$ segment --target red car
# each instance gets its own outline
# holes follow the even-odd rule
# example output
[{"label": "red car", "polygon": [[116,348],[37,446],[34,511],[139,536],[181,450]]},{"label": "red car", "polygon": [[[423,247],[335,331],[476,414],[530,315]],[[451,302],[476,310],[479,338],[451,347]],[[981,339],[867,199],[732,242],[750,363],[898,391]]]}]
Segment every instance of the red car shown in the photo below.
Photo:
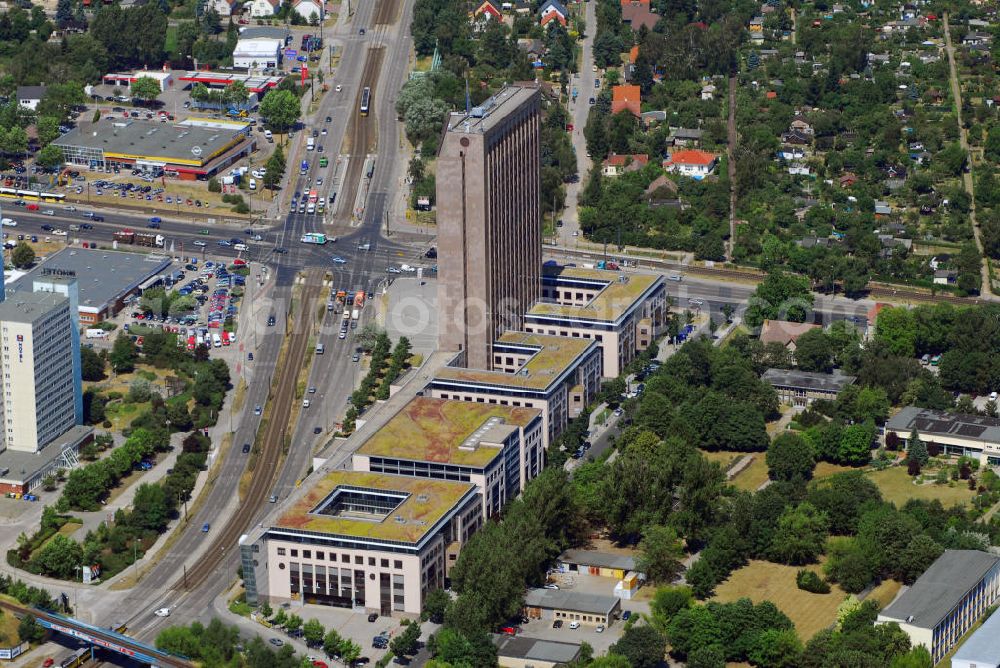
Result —
[{"label": "red car", "polygon": [[28,211],[37,211],[40,207],[36,204],[28,204],[26,208],[27,208]]},{"label": "red car", "polygon": [[517,635],[517,627],[509,626],[500,628],[500,632],[506,635],[513,636]]},{"label": "red car", "polygon": [[314,660],[312,664],[315,668],[328,668],[328,664],[320,660]]}]

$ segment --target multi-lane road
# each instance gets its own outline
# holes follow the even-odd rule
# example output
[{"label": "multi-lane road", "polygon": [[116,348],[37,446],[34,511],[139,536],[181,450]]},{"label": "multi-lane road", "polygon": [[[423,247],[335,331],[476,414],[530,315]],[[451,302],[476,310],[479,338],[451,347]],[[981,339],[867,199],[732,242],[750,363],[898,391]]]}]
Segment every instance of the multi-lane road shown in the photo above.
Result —
[{"label": "multi-lane road", "polygon": [[[408,26],[413,0],[390,0],[378,3],[361,3],[351,20],[340,23],[329,39],[342,45],[342,56],[329,92],[318,105],[301,135],[326,126],[324,139],[339,156],[328,169],[318,167],[318,154],[292,150],[289,155],[311,162],[306,174],[295,172],[288,178],[288,188],[298,192],[314,187],[319,176],[338,198],[327,217],[287,212],[279,225],[253,228],[264,239],[252,243],[241,227],[199,225],[164,217],[157,232],[166,238],[164,252],[173,255],[234,257],[238,252],[217,242],[239,237],[251,246],[244,257],[265,262],[274,269],[274,282],[269,291],[270,308],[260,312],[259,321],[272,312],[285,327],[266,327],[263,322],[252,322],[257,340],[253,373],[247,386],[243,415],[235,416],[232,446],[222,454],[202,503],[167,550],[114,610],[95,611],[97,618],[121,619],[123,610],[133,613],[128,626],[137,637],[151,640],[165,623],[182,623],[200,617],[232,578],[238,563],[238,538],[269,509],[268,496],[285,497],[307,470],[316,440],[317,416],[341,412],[355,382],[353,330],[346,340],[338,339],[336,314],[320,315],[329,289],[376,291],[388,278],[387,267],[417,260],[426,248],[387,240],[379,235],[393,187],[399,177],[395,98],[405,76],[409,47]],[[143,228],[147,220],[140,215],[100,210],[105,220],[95,223],[81,215],[92,208],[77,204],[77,212],[56,206],[57,216],[17,211],[18,227],[5,229],[10,234],[40,234],[43,223],[66,229],[70,223],[90,222],[93,227],[68,238],[110,245],[113,233],[123,227]],[[325,354],[315,356],[308,383],[317,387],[312,407],[302,407],[296,394],[299,371],[314,352],[307,344],[314,339],[326,344]],[[255,443],[255,467],[241,499],[238,490],[250,457],[241,452],[242,443]],[[300,244],[299,239],[305,232],[324,232],[339,239],[325,246]],[[372,89],[371,112],[364,117],[357,112],[362,88]],[[172,609],[167,621],[151,613],[162,606]],[[263,417],[252,415],[255,405],[266,406]],[[369,178],[363,170],[373,159],[375,168]],[[200,530],[207,521],[213,527],[207,535]],[[294,434],[287,452],[285,434]],[[290,424],[298,409],[298,424]],[[333,263],[335,255],[346,262]]]}]

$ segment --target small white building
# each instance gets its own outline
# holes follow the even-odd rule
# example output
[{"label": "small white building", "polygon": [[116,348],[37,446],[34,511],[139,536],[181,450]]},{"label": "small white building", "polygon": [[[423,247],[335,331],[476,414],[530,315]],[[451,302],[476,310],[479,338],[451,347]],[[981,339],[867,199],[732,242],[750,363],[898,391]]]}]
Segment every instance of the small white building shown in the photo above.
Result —
[{"label": "small white building", "polygon": [[281,7],[281,0],[251,0],[244,4],[245,9],[249,11],[251,17],[258,18],[268,18],[277,14]]},{"label": "small white building", "polygon": [[315,16],[319,20],[323,20],[324,16],[324,4],[319,0],[294,0],[292,9],[304,19],[311,22]]},{"label": "small white building", "polygon": [[280,65],[282,50],[285,46],[287,41],[288,31],[283,28],[246,28],[240,32],[240,36],[233,54],[234,67],[241,68],[255,68],[276,67]]},{"label": "small white building", "polygon": [[17,88],[16,95],[19,106],[35,111],[41,100],[45,97],[47,90],[46,86],[22,86]]},{"label": "small white building", "polygon": [[227,17],[234,14],[239,0],[207,0],[205,7],[206,10],[213,9],[222,17]]}]

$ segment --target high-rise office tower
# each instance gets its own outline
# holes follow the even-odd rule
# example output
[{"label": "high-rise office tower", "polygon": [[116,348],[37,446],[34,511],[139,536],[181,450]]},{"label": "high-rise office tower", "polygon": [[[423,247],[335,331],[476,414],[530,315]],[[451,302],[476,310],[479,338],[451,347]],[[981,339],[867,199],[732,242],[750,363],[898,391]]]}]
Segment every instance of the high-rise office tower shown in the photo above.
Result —
[{"label": "high-rise office tower", "polygon": [[472,368],[492,368],[492,343],[504,330],[520,330],[525,312],[540,297],[541,248],[540,191],[540,93],[538,87],[518,85],[506,87],[479,106],[449,116],[436,167],[439,285],[439,346],[446,351],[465,351],[465,364]]},{"label": "high-rise office tower", "polygon": [[50,291],[15,294],[0,304],[0,371],[2,375],[2,396],[0,400],[0,425],[3,431],[0,448],[28,452],[37,452],[77,424],[77,407],[79,403],[79,347],[74,345],[73,326],[69,294]]}]

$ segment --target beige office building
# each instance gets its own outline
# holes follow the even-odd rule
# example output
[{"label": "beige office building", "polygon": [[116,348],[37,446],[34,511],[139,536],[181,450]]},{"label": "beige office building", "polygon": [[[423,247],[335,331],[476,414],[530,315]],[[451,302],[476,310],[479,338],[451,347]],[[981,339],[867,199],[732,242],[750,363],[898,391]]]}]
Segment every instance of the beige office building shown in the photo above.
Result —
[{"label": "beige office building", "polygon": [[540,410],[548,443],[554,441],[565,428],[569,420],[579,415],[600,391],[602,356],[597,341],[520,332],[506,332],[493,345],[492,370],[464,368],[457,363],[441,369],[428,386],[431,397],[505,406],[536,408]]},{"label": "beige office building", "polygon": [[469,112],[450,115],[436,165],[440,325],[439,346],[444,351],[465,352],[464,364],[470,368],[491,369],[493,362],[492,343],[506,330],[523,330],[524,314],[539,297],[541,288],[540,153],[540,95],[537,87],[508,86]]},{"label": "beige office building", "polygon": [[506,503],[517,496],[529,481],[539,475],[544,465],[545,434],[540,410],[424,397],[415,397],[385,424],[353,454],[353,470],[474,483],[482,496],[485,517],[498,515]]},{"label": "beige office building", "polygon": [[639,352],[647,349],[665,327],[668,313],[666,284],[663,276],[560,266],[545,266],[542,279],[542,300],[526,312],[524,330],[535,333],[593,340],[598,342],[603,354],[603,376],[616,378]]},{"label": "beige office building", "polygon": [[0,305],[0,346],[2,350],[3,396],[0,406],[0,421],[3,425],[3,437],[0,441],[0,451],[6,450],[36,453],[74,427],[76,423],[77,392],[80,385],[73,372],[80,367],[75,360],[73,322],[70,299],[58,292],[16,293]]},{"label": "beige office building", "polygon": [[239,539],[247,601],[254,605],[267,600],[273,605],[290,601],[374,611],[384,615],[400,613],[416,616],[422,611],[425,594],[444,585],[445,578],[465,542],[484,522],[479,494],[474,484],[340,470],[326,475],[299,493],[287,510]]}]

